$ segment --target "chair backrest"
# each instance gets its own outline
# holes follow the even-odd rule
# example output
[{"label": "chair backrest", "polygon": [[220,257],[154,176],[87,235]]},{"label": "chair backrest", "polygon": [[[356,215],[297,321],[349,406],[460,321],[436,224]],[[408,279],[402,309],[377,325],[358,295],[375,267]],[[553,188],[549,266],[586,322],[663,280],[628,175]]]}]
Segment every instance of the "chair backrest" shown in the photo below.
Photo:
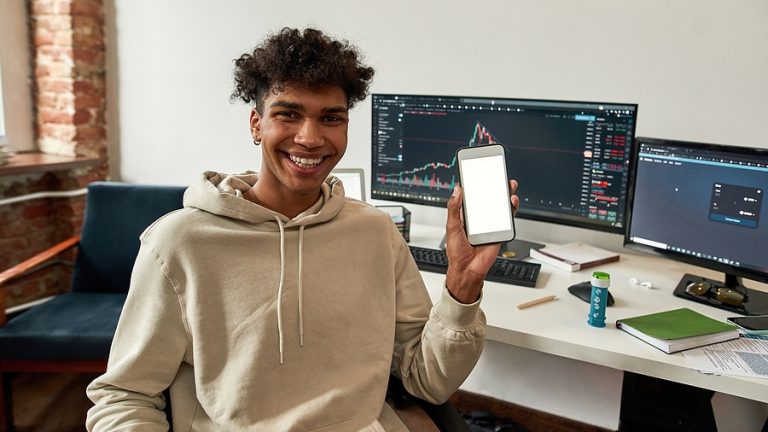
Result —
[{"label": "chair backrest", "polygon": [[89,185],[82,231],[73,276],[71,290],[77,292],[100,292],[127,293],[129,287],[130,277],[140,244],[139,236],[149,225],[164,214],[181,208],[185,187],[142,185],[114,182],[94,182]]}]

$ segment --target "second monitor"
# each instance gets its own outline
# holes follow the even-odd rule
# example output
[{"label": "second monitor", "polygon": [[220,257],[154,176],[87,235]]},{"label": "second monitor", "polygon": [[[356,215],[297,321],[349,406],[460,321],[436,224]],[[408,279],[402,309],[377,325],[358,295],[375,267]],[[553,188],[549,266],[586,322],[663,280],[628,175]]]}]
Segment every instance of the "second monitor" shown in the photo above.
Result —
[{"label": "second monitor", "polygon": [[522,202],[518,217],[575,226],[623,234],[630,167],[630,156],[637,115],[637,104],[446,96],[428,96],[393,94],[373,94],[371,198],[444,207],[458,178],[456,167],[456,151],[459,147],[500,144],[507,150],[507,174],[520,182],[518,194]]}]

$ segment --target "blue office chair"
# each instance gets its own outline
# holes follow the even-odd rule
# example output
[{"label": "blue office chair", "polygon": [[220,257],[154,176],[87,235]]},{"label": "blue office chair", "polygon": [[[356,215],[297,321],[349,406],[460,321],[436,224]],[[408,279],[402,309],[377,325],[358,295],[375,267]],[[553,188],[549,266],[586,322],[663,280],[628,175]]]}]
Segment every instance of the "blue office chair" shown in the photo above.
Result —
[{"label": "blue office chair", "polygon": [[[70,291],[12,317],[0,329],[0,377],[2,384],[0,391],[0,423],[8,431],[14,430],[10,375],[19,372],[104,372],[113,336],[129,286],[130,276],[139,246],[139,236],[147,226],[164,214],[182,207],[183,187],[135,185],[112,182],[96,182],[89,185],[81,235],[70,238],[0,274],[0,291],[4,283],[23,277],[55,259],[63,252],[77,246],[77,250]],[[0,326],[5,322],[5,304],[0,300]]]}]

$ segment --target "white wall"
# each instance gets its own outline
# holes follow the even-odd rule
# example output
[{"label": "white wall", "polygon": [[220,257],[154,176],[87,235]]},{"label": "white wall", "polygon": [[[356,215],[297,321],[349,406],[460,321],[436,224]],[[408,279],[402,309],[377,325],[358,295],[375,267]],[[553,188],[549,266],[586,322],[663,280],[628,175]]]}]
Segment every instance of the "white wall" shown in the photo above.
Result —
[{"label": "white wall", "polygon": [[[232,87],[232,60],[280,27],[312,25],[357,44],[377,71],[372,91],[381,92],[630,102],[639,104],[638,135],[768,148],[763,127],[768,118],[768,2],[761,0],[727,2],[720,0],[583,0],[579,1],[533,0],[418,1],[394,0],[374,2],[357,0],[272,2],[247,0],[108,0],[110,147],[114,179],[143,183],[188,184],[204,169],[235,172],[260,168],[260,150],[253,146],[248,131],[248,106],[228,103]],[[612,401],[621,376],[601,372],[595,365],[587,379],[601,381],[606,405],[586,399],[585,415],[574,413],[574,395],[549,389],[547,411],[606,427],[615,427],[619,416]],[[513,395],[536,389],[520,390],[502,370],[513,347],[497,347],[484,354],[484,362],[467,384],[472,390],[524,404],[539,404]],[[521,220],[517,225],[521,237],[551,242],[579,239],[614,249],[621,248],[621,236]],[[370,100],[363,101],[352,113],[349,150],[339,167],[363,167],[370,176]],[[446,213],[441,209],[410,205],[415,223],[442,224]],[[542,359],[581,377],[585,366],[550,356]]]},{"label": "white wall", "polygon": [[[248,106],[228,102],[232,87],[232,60],[280,27],[312,25],[357,44],[377,71],[372,91],[383,92],[633,102],[639,104],[638,135],[747,146],[768,147],[762,127],[768,115],[768,2],[757,0],[730,2],[715,0],[642,1],[588,0],[573,2],[550,0],[483,0],[464,2],[390,0],[386,2],[328,1],[261,2],[249,0],[216,1],[212,0],[113,0],[107,4],[110,39],[110,145],[114,178],[132,182],[187,184],[205,169],[234,172],[260,168],[260,151],[252,145],[248,131]],[[363,167],[370,174],[370,100],[364,101],[353,111],[348,152],[339,167]],[[621,247],[621,237],[521,220],[520,237],[552,242],[575,238],[612,248]],[[412,205],[414,223],[440,224],[445,219],[443,210]]]}]

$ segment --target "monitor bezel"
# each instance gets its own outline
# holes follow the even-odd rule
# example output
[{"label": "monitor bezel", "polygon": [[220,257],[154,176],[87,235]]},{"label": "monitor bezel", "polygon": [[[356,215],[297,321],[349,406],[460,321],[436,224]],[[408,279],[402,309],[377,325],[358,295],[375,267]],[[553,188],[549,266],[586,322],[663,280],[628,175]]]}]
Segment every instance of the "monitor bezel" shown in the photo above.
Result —
[{"label": "monitor bezel", "polygon": [[[612,102],[602,101],[585,101],[550,99],[497,97],[482,96],[448,95],[411,94],[405,93],[371,93],[371,146],[375,140],[377,134],[373,127],[375,120],[374,98],[378,96],[389,97],[395,96],[400,97],[425,98],[447,98],[454,99],[458,98],[469,99],[474,98],[488,100],[525,103],[536,102],[559,104],[607,105],[633,108],[634,118],[631,131],[632,141],[630,149],[634,147],[639,105],[635,103]],[[624,235],[627,225],[627,213],[629,209],[628,201],[629,197],[629,188],[632,182],[631,174],[633,170],[630,151],[628,173],[626,196],[624,207],[624,221],[621,227],[580,221],[561,217],[540,215],[533,213],[517,214],[516,218],[530,220],[603,232]],[[378,194],[373,177],[374,170],[373,163],[373,157],[371,157],[371,199],[404,203],[409,203],[434,207],[446,208],[446,203],[438,203],[401,197],[394,199],[389,196]]]},{"label": "monitor bezel", "polygon": [[768,283],[768,273],[715,261],[649,245],[635,242],[631,240],[632,213],[636,185],[639,151],[641,144],[685,146],[700,150],[721,151],[750,156],[758,155],[768,160],[768,149],[717,144],[648,137],[635,137],[633,144],[631,165],[632,169],[630,177],[631,183],[627,202],[628,206],[626,214],[626,229],[623,243],[625,248],[690,264],[700,267],[753,280],[764,283]]}]

